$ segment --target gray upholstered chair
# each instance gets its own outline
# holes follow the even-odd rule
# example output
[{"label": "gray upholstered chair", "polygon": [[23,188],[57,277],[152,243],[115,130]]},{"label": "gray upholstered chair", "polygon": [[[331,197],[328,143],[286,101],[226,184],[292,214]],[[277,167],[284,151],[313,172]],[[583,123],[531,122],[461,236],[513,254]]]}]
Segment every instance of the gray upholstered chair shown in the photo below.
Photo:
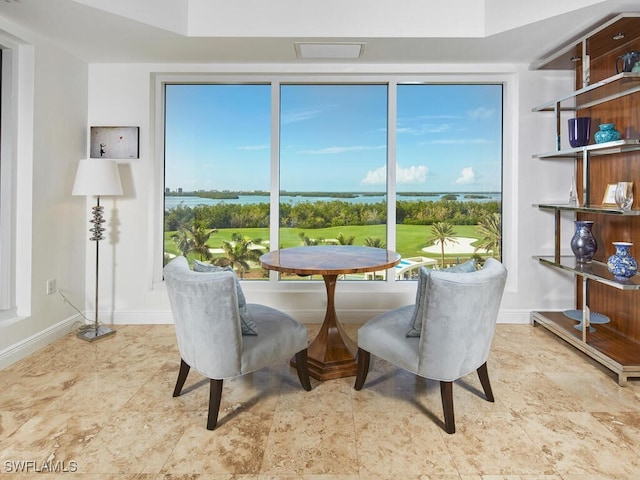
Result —
[{"label": "gray upholstered chair", "polygon": [[305,390],[311,390],[307,364],[307,328],[287,314],[267,306],[256,304],[242,305],[255,322],[254,327],[258,333],[254,335],[243,335],[238,301],[239,287],[235,274],[231,271],[198,273],[190,270],[187,260],[183,257],[177,257],[164,267],[164,276],[174,321],[179,351],[181,356],[181,364],[173,396],[179,396],[191,367],[210,379],[210,390],[207,429],[212,430],[216,427],[222,392],[223,380],[255,371],[275,361],[295,355],[299,380]]},{"label": "gray upholstered chair", "polygon": [[488,401],[494,401],[487,370],[487,363],[507,274],[506,268],[498,261],[489,257],[481,270],[469,272],[432,271],[421,267],[416,304],[401,307],[373,318],[358,330],[358,365],[355,389],[361,391],[367,376],[371,353],[380,358],[420,376],[440,381],[440,386],[445,422],[445,430],[450,434],[455,432],[452,382],[476,370]]}]

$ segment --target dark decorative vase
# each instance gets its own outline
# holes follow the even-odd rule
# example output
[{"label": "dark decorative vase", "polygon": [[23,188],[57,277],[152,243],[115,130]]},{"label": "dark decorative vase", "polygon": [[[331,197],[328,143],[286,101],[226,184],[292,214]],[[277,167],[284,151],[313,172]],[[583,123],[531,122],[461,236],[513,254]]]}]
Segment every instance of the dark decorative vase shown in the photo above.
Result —
[{"label": "dark decorative vase", "polygon": [[599,129],[594,135],[594,139],[596,143],[603,143],[620,140],[621,139],[621,135],[619,131],[615,129],[615,124],[611,123],[605,124],[599,124]]},{"label": "dark decorative vase", "polygon": [[592,233],[593,221],[579,221],[575,220],[575,232],[571,240],[570,245],[578,263],[588,263],[592,261],[594,255],[597,250],[597,243]]},{"label": "dark decorative vase", "polygon": [[588,145],[590,137],[590,131],[591,117],[580,117],[576,118],[568,119],[569,139],[570,146],[574,148]]},{"label": "dark decorative vase", "polygon": [[618,279],[625,280],[633,276],[637,273],[638,267],[637,261],[629,254],[630,247],[634,244],[627,242],[612,242],[616,249],[616,253],[610,257],[607,262],[608,270]]}]

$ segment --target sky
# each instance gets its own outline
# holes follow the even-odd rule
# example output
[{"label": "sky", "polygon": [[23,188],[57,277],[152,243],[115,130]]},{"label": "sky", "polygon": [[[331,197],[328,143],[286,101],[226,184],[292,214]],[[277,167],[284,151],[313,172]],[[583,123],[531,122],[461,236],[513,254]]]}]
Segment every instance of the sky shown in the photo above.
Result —
[{"label": "sky", "polygon": [[[386,188],[388,86],[379,84],[343,85],[281,85],[280,96],[280,189],[290,191],[384,192]],[[397,192],[488,192],[501,190],[502,111],[502,85],[460,85],[407,84],[397,86],[396,159]],[[166,97],[165,185],[172,190],[270,190],[271,85],[167,85]]]}]

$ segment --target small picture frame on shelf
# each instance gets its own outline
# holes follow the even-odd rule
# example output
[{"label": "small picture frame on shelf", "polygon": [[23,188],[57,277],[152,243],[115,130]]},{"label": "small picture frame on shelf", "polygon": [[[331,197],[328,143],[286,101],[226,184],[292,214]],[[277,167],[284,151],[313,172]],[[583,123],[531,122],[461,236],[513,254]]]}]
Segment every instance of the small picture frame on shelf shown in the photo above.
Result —
[{"label": "small picture frame on shelf", "polygon": [[[602,202],[602,206],[617,206],[616,202],[615,197],[616,190],[618,183],[611,183],[607,185]],[[633,188],[633,182],[619,182],[622,183],[628,183],[629,188]]]},{"label": "small picture frame on shelf", "polygon": [[616,206],[615,197],[615,193],[617,185],[617,183],[611,183],[607,185],[604,196],[602,201],[602,205],[605,206]]}]

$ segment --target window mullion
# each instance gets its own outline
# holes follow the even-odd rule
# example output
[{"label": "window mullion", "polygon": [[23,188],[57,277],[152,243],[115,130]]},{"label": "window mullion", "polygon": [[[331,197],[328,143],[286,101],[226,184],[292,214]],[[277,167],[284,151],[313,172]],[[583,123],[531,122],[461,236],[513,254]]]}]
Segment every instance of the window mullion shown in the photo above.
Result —
[{"label": "window mullion", "polygon": [[395,251],[396,245],[396,164],[397,158],[396,154],[397,112],[397,82],[393,81],[388,83],[388,102],[387,125],[387,247],[391,250]]},{"label": "window mullion", "polygon": [[[279,238],[280,200],[280,81],[272,81],[271,86],[271,148],[270,205],[270,250],[276,250],[280,244]],[[270,271],[270,280],[278,280],[278,272]]]}]

